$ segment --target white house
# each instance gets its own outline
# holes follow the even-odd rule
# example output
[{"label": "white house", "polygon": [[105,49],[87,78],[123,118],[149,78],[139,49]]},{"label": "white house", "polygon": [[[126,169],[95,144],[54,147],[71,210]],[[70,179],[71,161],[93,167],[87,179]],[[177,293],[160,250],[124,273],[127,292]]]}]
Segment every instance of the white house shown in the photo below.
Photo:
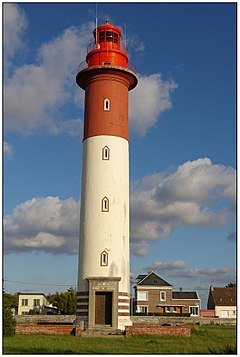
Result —
[{"label": "white house", "polygon": [[19,294],[18,305],[18,315],[26,315],[28,314],[30,310],[34,310],[39,313],[41,314],[45,307],[49,306],[49,302],[47,301],[46,296],[42,293],[21,293]]}]

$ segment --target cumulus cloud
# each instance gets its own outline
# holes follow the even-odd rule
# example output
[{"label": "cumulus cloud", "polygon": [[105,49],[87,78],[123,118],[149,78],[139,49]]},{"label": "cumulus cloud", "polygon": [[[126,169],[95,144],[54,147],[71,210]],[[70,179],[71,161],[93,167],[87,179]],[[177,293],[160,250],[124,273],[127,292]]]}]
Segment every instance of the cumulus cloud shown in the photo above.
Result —
[{"label": "cumulus cloud", "polygon": [[[86,48],[92,40],[92,31],[95,23],[90,22],[82,24],[80,28],[72,27],[65,29],[62,34],[47,43],[42,44],[33,63],[23,65],[19,67],[14,66],[11,75],[6,71],[3,91],[4,107],[4,118],[5,130],[26,135],[30,135],[40,130],[44,130],[56,135],[62,133],[72,134],[82,136],[82,118],[64,118],[64,105],[75,105],[82,106],[83,92],[75,85],[75,77],[78,64],[85,60]],[[138,87],[130,93],[129,123],[131,132],[142,136],[157,123],[161,114],[166,110],[172,107],[171,93],[178,85],[172,80],[163,80],[161,73],[155,73],[149,76],[140,74]],[[27,20],[23,10],[16,4],[4,4],[4,52],[8,68],[15,53],[24,46],[23,35],[27,25]],[[138,53],[144,51],[144,44],[136,40],[136,35],[131,34],[128,39],[128,45],[131,51]],[[70,130],[73,126],[77,130]],[[135,45],[137,41],[139,46]]]},{"label": "cumulus cloud", "polygon": [[[62,113],[65,104],[70,103],[75,104],[76,97],[80,98],[84,94],[78,95],[75,92],[80,91],[75,84],[75,77],[77,66],[84,58],[85,54],[85,50],[90,41],[94,24],[92,23],[86,23],[79,29],[75,27],[71,27],[67,29],[59,36],[52,41],[41,46],[38,52],[38,56],[35,63],[21,66],[16,68],[11,77],[6,79],[4,86],[4,113],[5,129],[12,132],[17,132],[26,135],[32,134],[39,130],[43,129],[54,134],[65,132],[76,135],[76,131],[80,136],[82,129],[81,118],[69,118],[65,119]],[[77,105],[82,105],[82,99]]]},{"label": "cumulus cloud", "polygon": [[[226,224],[231,216],[230,204],[235,198],[235,172],[233,168],[220,165],[214,165],[209,159],[205,158],[185,163],[177,168],[175,172],[169,173],[158,173],[144,178],[133,183],[131,191],[130,203],[131,225],[131,244],[133,253],[145,257],[148,253],[148,247],[151,242],[168,236],[171,232],[179,227],[190,225],[195,225],[205,227],[217,227]],[[10,252],[15,250],[20,251],[42,250],[57,253],[73,254],[77,250],[79,215],[79,203],[72,199],[62,201],[56,197],[49,197],[45,198],[35,198],[25,202],[14,209],[13,213],[4,219],[4,242],[6,251]],[[181,260],[170,263],[155,262],[155,268],[161,267],[161,269],[180,268],[185,264]]]},{"label": "cumulus cloud", "polygon": [[57,197],[49,197],[43,198],[34,198],[23,203],[16,207],[11,215],[5,217],[4,222],[4,248],[6,253],[16,253],[36,251],[42,251],[57,254],[76,254],[78,250],[79,220],[79,203],[73,199],[61,200]]},{"label": "cumulus cloud", "polygon": [[11,158],[13,154],[13,150],[12,145],[7,142],[4,141],[3,143],[4,145],[3,147],[4,155],[10,158]]},{"label": "cumulus cloud", "polygon": [[23,37],[25,31],[27,27],[27,20],[24,12],[17,4],[11,3],[3,3],[3,34],[4,56],[4,63],[8,68],[10,59],[14,56],[19,49],[24,48],[24,44]]},{"label": "cumulus cloud", "polygon": [[147,255],[147,246],[151,241],[163,238],[179,227],[189,225],[195,225],[205,227],[215,227],[223,225],[227,223],[231,214],[231,209],[235,200],[235,170],[230,167],[214,164],[207,158],[204,158],[187,162],[177,168],[175,172],[169,173],[158,173],[134,182],[131,187],[131,198],[130,202],[131,222],[131,236],[133,252],[139,255]]},{"label": "cumulus cloud", "polygon": [[130,92],[129,111],[129,125],[130,131],[136,133],[141,136],[145,135],[149,129],[155,126],[161,114],[168,109],[172,108],[171,92],[179,86],[172,80],[163,80],[161,73],[155,73],[149,76],[143,75],[139,75],[139,81],[138,85],[134,90]]}]

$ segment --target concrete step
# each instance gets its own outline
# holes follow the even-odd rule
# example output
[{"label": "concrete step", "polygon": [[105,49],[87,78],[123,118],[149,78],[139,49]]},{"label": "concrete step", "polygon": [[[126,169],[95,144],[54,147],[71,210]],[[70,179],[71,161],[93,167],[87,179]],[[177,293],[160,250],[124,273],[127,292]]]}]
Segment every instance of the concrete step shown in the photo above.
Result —
[{"label": "concrete step", "polygon": [[124,335],[124,331],[116,329],[114,329],[110,327],[100,327],[98,328],[93,328],[82,331],[82,336],[87,337],[92,337],[90,336],[99,337],[105,337],[109,336],[114,337],[123,337]]}]

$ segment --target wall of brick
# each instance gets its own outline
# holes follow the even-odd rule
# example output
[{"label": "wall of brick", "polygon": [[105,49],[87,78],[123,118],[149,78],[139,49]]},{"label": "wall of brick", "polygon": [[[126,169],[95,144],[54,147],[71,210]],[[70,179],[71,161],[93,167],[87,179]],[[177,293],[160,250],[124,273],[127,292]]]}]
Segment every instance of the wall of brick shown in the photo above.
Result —
[{"label": "wall of brick", "polygon": [[167,336],[183,336],[187,337],[191,336],[191,327],[189,326],[161,326],[154,324],[135,324],[132,326],[126,326],[125,336],[128,337],[136,335],[148,335]]},{"label": "wall of brick", "polygon": [[78,335],[78,337],[81,333],[81,329],[80,326],[68,325],[54,325],[48,324],[44,325],[38,324],[17,324],[16,327],[16,334],[43,334],[64,335]]},{"label": "wall of brick", "polygon": [[154,324],[160,324],[158,325],[167,324],[175,325],[198,324],[215,324],[232,325],[236,325],[236,319],[230,318],[220,318],[198,317],[184,317],[152,316],[131,316],[131,321],[135,324],[139,323]]},{"label": "wall of brick", "polygon": [[215,317],[215,310],[200,310],[200,313],[201,317],[213,317],[211,318]]},{"label": "wall of brick", "polygon": [[56,322],[63,323],[72,323],[75,321],[76,317],[76,315],[17,315],[13,316],[15,317],[17,323],[22,323],[33,324],[39,322],[51,322],[58,323]]}]

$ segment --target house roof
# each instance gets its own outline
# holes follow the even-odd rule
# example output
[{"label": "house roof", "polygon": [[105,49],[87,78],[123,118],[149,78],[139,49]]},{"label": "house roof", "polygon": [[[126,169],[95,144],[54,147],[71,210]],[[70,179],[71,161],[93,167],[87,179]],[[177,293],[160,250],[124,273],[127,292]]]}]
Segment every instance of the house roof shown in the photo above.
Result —
[{"label": "house roof", "polygon": [[141,285],[142,286],[173,286],[161,278],[153,272],[151,272],[146,275],[140,275],[137,277],[138,283],[137,281],[137,286]]},{"label": "house roof", "polygon": [[177,291],[179,292],[172,292],[172,298],[175,299],[199,299],[198,294],[197,296],[197,292],[193,291],[195,292]]},{"label": "house roof", "polygon": [[27,293],[23,292],[25,293],[18,293],[18,295],[41,295],[45,296],[45,294],[43,293],[35,293],[25,292]]},{"label": "house roof", "polygon": [[215,287],[211,287],[211,292],[212,296],[215,306],[236,306],[236,289],[235,287],[229,288],[224,287],[226,288],[219,287],[221,288]]}]

